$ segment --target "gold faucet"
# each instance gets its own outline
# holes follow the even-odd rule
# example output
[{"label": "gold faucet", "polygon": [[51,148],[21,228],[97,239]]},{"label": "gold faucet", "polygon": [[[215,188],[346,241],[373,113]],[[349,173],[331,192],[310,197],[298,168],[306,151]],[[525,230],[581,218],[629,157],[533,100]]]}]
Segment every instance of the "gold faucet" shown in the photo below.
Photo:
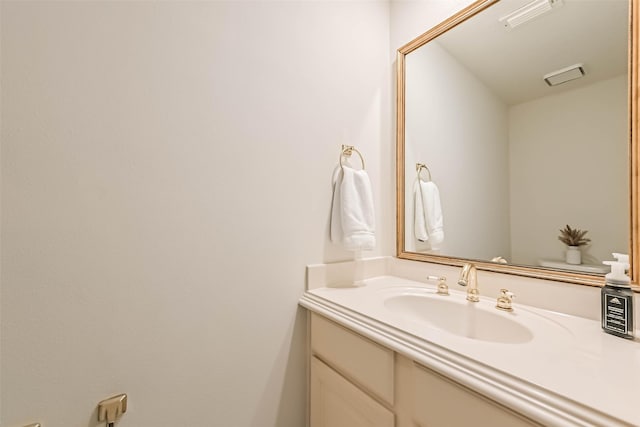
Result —
[{"label": "gold faucet", "polygon": [[477,285],[477,273],[475,265],[470,263],[466,263],[463,267],[458,281],[458,284],[462,286],[468,286],[467,293],[467,300],[471,302],[479,302],[479,293]]}]

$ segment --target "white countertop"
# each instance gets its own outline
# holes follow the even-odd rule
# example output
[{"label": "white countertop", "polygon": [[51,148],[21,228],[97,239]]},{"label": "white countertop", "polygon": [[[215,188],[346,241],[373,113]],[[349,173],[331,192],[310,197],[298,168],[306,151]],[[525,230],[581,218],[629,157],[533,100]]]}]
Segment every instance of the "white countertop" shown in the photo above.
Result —
[{"label": "white countertop", "polygon": [[611,270],[609,266],[601,264],[569,264],[561,260],[553,259],[542,259],[538,261],[540,266],[549,268],[572,271],[597,274],[608,274]]},{"label": "white countertop", "polygon": [[[520,316],[519,321],[526,322],[528,316],[541,316],[553,325],[551,334],[534,330],[534,338],[529,342],[514,344],[481,341],[453,335],[412,320],[386,308],[383,303],[385,294],[401,288],[413,289],[418,292],[433,292],[435,286],[391,276],[382,276],[363,280],[357,286],[336,288],[318,288],[306,292],[300,302],[302,306],[324,315],[493,399],[545,425],[556,426],[640,426],[640,407],[634,403],[640,390],[640,341],[626,340],[602,332],[600,322],[521,305],[515,302],[513,314],[504,312],[505,316]],[[480,304],[495,304],[495,299],[483,298]],[[453,297],[464,297],[463,293],[451,290]]]}]

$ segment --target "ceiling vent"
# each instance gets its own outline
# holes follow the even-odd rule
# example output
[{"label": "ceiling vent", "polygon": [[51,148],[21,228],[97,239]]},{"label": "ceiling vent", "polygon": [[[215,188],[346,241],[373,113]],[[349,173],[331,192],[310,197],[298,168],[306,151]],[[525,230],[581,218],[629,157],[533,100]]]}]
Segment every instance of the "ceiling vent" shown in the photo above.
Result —
[{"label": "ceiling vent", "polygon": [[535,0],[499,19],[502,24],[507,30],[511,30],[552,10],[562,5],[562,0]]},{"label": "ceiling vent", "polygon": [[543,76],[544,81],[550,86],[554,86],[573,80],[577,79],[585,75],[583,64],[576,64],[550,73]]}]

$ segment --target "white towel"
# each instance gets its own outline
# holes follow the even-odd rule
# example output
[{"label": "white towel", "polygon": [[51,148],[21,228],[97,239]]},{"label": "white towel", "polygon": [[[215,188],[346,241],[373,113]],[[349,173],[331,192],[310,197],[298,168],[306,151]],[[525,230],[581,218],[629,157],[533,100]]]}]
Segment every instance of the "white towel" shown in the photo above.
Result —
[{"label": "white towel", "polygon": [[363,170],[356,170],[345,166],[342,167],[334,184],[334,189],[330,229],[331,241],[335,243],[340,243],[348,250],[371,250],[375,248],[375,223],[372,190],[368,174]]},{"label": "white towel", "polygon": [[431,181],[424,182],[420,179],[417,179],[414,186],[414,233],[416,238],[420,241],[429,241],[431,249],[438,250],[444,240],[443,217],[442,212],[439,191],[435,183]]}]

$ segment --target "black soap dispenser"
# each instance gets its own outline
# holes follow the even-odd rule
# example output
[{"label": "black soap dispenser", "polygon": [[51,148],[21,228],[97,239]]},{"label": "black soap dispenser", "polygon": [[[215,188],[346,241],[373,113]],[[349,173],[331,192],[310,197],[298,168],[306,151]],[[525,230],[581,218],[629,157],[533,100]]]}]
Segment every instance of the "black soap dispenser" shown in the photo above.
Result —
[{"label": "black soap dispenser", "polygon": [[630,267],[628,255],[624,254],[613,253],[614,258],[618,261],[604,261],[603,263],[611,266],[611,272],[605,276],[605,285],[602,289],[601,293],[602,301],[602,329],[606,332],[623,338],[634,339],[633,292],[630,286],[630,279],[624,272]]}]

